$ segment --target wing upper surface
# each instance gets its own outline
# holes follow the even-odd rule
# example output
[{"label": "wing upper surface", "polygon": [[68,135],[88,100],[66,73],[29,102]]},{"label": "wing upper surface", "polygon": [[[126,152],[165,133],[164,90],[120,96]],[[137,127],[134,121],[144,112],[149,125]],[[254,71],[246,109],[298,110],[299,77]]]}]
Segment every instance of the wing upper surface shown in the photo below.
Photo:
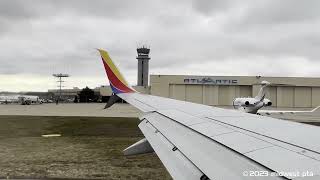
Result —
[{"label": "wing upper surface", "polygon": [[[230,166],[240,180],[245,178],[239,173],[245,170],[260,171],[259,168],[266,168],[262,171],[287,172],[297,172],[301,173],[311,171],[315,177],[320,175],[320,146],[317,140],[320,139],[319,128],[313,126],[279,120],[273,118],[260,116],[217,108],[187,102],[135,93],[133,94],[120,94],[119,96],[131,104],[143,104],[149,108],[139,108],[145,112],[149,112],[147,116],[142,117],[149,122],[178,148],[200,171],[212,178],[223,177],[216,175],[212,163],[219,162],[216,168],[221,172],[226,173],[231,171]],[[241,166],[233,167],[230,162],[224,166],[218,159],[208,152],[204,151],[212,147],[206,147],[200,148],[202,144],[207,144],[217,143],[221,146],[237,153],[232,155],[235,157],[245,157],[252,166],[246,166],[241,170]],[[197,143],[202,142],[198,145],[190,146],[184,145],[185,141]],[[286,174],[285,177],[292,179],[299,177],[293,177],[292,174]],[[219,150],[213,148],[211,153],[215,153]],[[198,154],[206,154],[205,157],[200,158]],[[178,129],[185,133],[177,134]],[[189,132],[193,136],[186,137]],[[227,178],[223,176],[227,179],[236,177],[231,176]],[[198,135],[199,139],[193,137]],[[169,124],[173,122],[177,124]],[[200,139],[204,139],[203,143]]]}]

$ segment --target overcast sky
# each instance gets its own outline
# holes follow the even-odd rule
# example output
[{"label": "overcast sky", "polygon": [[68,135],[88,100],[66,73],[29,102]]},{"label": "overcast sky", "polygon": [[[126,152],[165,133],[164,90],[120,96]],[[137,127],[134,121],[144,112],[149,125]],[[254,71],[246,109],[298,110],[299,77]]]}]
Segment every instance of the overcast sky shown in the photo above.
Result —
[{"label": "overcast sky", "polygon": [[131,84],[136,84],[137,72],[136,49],[138,45],[146,44],[151,47],[150,74],[221,75],[250,75],[273,76],[305,76],[320,77],[320,19],[320,0],[310,0],[306,1],[296,0],[243,0],[239,1],[223,0],[138,0],[59,0],[2,0],[0,4],[0,91],[46,91],[51,88],[55,88],[56,84],[52,74],[60,72],[67,73],[71,75],[66,84],[67,88],[77,86],[81,88],[85,86],[94,87],[108,83],[98,54],[95,48],[107,49]]}]

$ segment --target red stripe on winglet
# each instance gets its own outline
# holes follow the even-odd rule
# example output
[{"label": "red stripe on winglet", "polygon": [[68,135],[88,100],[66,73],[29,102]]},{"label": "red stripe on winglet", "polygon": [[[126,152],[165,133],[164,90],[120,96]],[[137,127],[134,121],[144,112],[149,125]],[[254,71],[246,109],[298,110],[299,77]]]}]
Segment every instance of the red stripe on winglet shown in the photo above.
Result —
[{"label": "red stripe on winglet", "polygon": [[122,83],[116,76],[111,69],[104,60],[103,57],[101,57],[105,68],[105,70],[110,82],[112,83],[114,87],[125,93],[131,92],[135,92],[133,90]]}]

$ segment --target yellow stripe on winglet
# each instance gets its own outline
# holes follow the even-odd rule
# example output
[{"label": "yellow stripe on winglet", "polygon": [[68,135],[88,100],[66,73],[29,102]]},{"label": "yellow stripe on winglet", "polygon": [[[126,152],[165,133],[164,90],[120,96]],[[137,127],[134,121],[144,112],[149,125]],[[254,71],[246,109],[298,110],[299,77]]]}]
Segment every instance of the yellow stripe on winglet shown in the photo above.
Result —
[{"label": "yellow stripe on winglet", "polygon": [[98,49],[98,50],[103,58],[103,59],[107,64],[116,76],[124,85],[129,86],[128,82],[126,81],[121,73],[117,67],[113,62],[110,57],[107,51],[100,49]]}]

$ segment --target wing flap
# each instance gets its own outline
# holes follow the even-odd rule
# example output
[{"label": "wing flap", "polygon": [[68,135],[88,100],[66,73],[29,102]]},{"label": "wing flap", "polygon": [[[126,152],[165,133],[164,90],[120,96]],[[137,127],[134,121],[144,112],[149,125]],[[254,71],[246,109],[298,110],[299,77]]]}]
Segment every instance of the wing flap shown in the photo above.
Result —
[{"label": "wing flap", "polygon": [[298,123],[281,120],[277,120],[273,118],[253,115],[244,117],[218,117],[212,116],[206,117],[214,121],[217,121],[227,125],[242,129],[280,141],[300,147],[302,147],[308,150],[320,153],[320,143],[314,143],[314,140],[320,139],[319,129],[318,127],[305,124]]},{"label": "wing flap", "polygon": [[170,174],[174,179],[181,180],[190,180],[199,179],[204,175],[201,171],[181,153],[179,149],[175,149],[175,146],[169,141],[155,128],[146,119],[139,124],[139,127],[147,139]]},{"label": "wing flap", "polygon": [[[286,143],[288,142],[279,141],[275,139],[262,135],[256,134],[255,132],[251,132],[246,130],[231,126],[229,128],[237,132],[240,132],[247,135],[251,137],[254,137],[261,140],[268,142],[274,145],[288,150],[311,158],[312,159],[314,159],[320,161],[320,154],[316,152],[306,150],[306,149],[290,144]],[[218,124],[223,125],[221,126],[225,126],[227,125],[219,122],[215,122]]]},{"label": "wing flap", "polygon": [[[252,159],[268,167],[271,167],[279,173],[283,172],[290,173],[294,176],[294,173],[299,174],[303,174],[307,172],[311,172],[314,176],[319,176],[320,174],[320,168],[319,170],[320,165],[319,161],[310,158],[296,153],[280,147],[275,146],[256,151],[250,152],[245,155]],[[290,178],[294,178],[288,174],[283,176]]]},{"label": "wing flap", "polygon": [[[244,156],[223,145],[222,144],[202,135],[186,126],[185,126],[162,115],[157,113],[151,113],[141,118],[145,121],[149,122],[154,127],[155,127],[154,131],[157,131],[163,135],[167,139],[186,157],[201,171],[211,179],[252,179],[252,177],[247,176],[243,176],[243,172],[248,171],[257,171],[272,172],[268,169]],[[279,179],[274,177],[259,177],[259,179]],[[145,134],[149,142],[153,146],[146,134]],[[153,147],[157,153],[157,147]]]},{"label": "wing flap", "polygon": [[249,152],[252,152],[267,148],[274,146],[273,144],[267,142],[257,138],[250,136],[247,135],[240,132],[235,132],[231,133],[223,134],[212,137],[212,139],[213,139],[229,147],[242,154],[245,154]]},{"label": "wing flap", "polygon": [[237,152],[244,153],[249,152],[260,149],[273,146],[272,144],[259,139],[236,131],[236,130],[232,129],[226,125],[217,124],[212,121],[205,118],[201,118],[193,116],[177,110],[160,110],[158,113],[162,115],[180,123],[202,134],[207,137],[209,137],[216,141],[221,143],[237,151]]},{"label": "wing flap", "polygon": [[[208,158],[202,157],[207,152],[197,149],[198,155],[192,150],[195,147],[201,148],[203,142],[203,147],[203,148],[207,150],[211,148],[210,144],[215,143],[219,143],[223,147],[229,148],[239,153],[239,156],[243,156],[247,158],[247,162],[251,160],[272,170],[279,173],[286,172],[292,172],[284,175],[286,178],[293,178],[296,172],[302,174],[309,171],[313,173],[313,175],[320,175],[320,170],[317,168],[320,167],[320,161],[304,154],[300,152],[311,153],[292,145],[299,152],[295,152],[288,146],[279,146],[279,141],[265,137],[261,138],[257,135],[248,131],[224,124],[211,122],[204,122],[204,123],[190,125],[182,124],[177,119],[183,119],[183,116],[175,119],[171,119],[158,113],[152,113],[142,117],[147,119],[161,132],[173,142],[179,149],[209,177],[219,178],[207,171],[205,165],[212,165],[214,161],[217,161],[216,157],[209,162],[209,156],[214,156],[208,153]],[[193,126],[199,126],[200,124],[204,126],[201,127],[211,126],[210,130],[224,128],[231,131],[225,133],[213,134],[208,134],[208,131],[200,128],[193,129]],[[182,139],[187,139],[187,141],[194,143],[202,143],[200,144],[189,145]],[[247,170],[255,171],[253,167],[247,167]],[[204,139],[211,139],[211,142],[204,142]],[[212,148],[211,150],[216,153],[219,150]],[[196,136],[201,136],[202,133],[202,137],[196,138]],[[186,136],[190,133],[190,137]],[[230,162],[228,163],[233,164],[234,162]],[[223,168],[229,168],[227,166]]]}]

